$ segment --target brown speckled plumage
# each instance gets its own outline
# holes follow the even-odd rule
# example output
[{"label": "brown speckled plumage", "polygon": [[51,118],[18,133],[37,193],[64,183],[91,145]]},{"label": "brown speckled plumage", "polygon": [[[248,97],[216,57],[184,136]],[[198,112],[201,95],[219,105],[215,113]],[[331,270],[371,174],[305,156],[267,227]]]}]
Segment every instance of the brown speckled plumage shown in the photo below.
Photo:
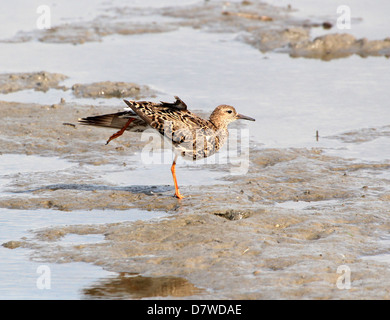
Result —
[{"label": "brown speckled plumage", "polygon": [[[78,121],[82,124],[122,129],[110,138],[107,143],[121,135],[126,130],[130,131],[141,132],[149,127],[156,129],[159,133],[171,141],[176,153],[186,158],[195,160],[211,156],[221,148],[228,138],[228,124],[238,119],[244,119],[254,121],[254,119],[238,114],[233,106],[225,105],[221,105],[215,108],[208,120],[202,118],[187,110],[187,106],[180,98],[176,96],[176,101],[172,103],[163,102],[157,103],[145,101],[131,101],[123,100],[132,110],[84,118]],[[174,176],[177,197],[181,198],[177,185],[174,171],[177,155],[172,166],[172,172]]]}]

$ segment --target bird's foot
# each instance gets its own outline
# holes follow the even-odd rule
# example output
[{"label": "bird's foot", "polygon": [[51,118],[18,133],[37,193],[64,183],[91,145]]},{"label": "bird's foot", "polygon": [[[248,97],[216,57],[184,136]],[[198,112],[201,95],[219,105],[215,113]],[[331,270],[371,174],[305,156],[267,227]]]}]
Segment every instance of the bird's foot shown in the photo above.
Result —
[{"label": "bird's foot", "polygon": [[115,133],[107,140],[106,145],[112,140],[117,138],[123,134],[130,124],[132,122],[136,119],[134,118],[129,118],[129,119],[123,128],[119,130],[119,131]]},{"label": "bird's foot", "polygon": [[182,199],[185,197],[181,195],[179,191],[176,191],[175,193],[175,197],[178,199]]}]

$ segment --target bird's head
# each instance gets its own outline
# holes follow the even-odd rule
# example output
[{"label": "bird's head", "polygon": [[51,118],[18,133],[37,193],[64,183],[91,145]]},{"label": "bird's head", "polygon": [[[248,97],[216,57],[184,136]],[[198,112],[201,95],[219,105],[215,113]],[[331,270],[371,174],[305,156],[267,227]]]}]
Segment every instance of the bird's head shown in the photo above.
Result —
[{"label": "bird's head", "polygon": [[215,126],[220,127],[225,127],[230,123],[238,119],[248,120],[250,121],[254,121],[256,120],[252,118],[238,113],[237,112],[234,107],[233,107],[229,105],[220,105],[214,110],[210,116],[210,120]]}]

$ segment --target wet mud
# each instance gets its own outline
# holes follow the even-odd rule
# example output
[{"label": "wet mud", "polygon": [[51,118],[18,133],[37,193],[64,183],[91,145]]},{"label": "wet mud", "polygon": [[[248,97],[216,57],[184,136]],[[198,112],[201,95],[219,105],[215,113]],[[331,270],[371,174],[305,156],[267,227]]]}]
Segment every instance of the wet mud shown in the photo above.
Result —
[{"label": "wet mud", "polygon": [[344,58],[356,54],[362,57],[375,56],[383,56],[390,57],[390,37],[383,40],[374,40],[370,41],[365,38],[361,39],[357,39],[353,36],[349,34],[330,34],[310,40],[303,41],[289,45],[290,47],[290,56],[295,57],[317,58],[324,60],[329,60],[337,58]]},{"label": "wet mud", "polygon": [[341,141],[345,143],[353,143],[357,144],[362,143],[373,141],[381,137],[386,137],[390,136],[390,126],[386,125],[388,126],[383,126],[375,128],[362,128],[362,129],[345,132],[341,134],[325,137],[328,139],[332,139]]},{"label": "wet mud", "polygon": [[[104,279],[82,290],[85,299],[105,298],[132,299],[150,297],[251,299],[284,298],[332,299],[337,298],[389,298],[389,286],[390,272],[387,263],[374,259],[387,251],[386,245],[381,246],[381,239],[388,236],[390,191],[387,177],[379,175],[390,168],[390,163],[355,162],[357,160],[328,156],[322,149],[250,149],[250,172],[241,176],[228,175],[228,164],[214,169],[227,171],[226,177],[220,183],[204,186],[183,186],[182,193],[187,197],[180,201],[173,197],[174,189],[170,180],[163,186],[138,186],[133,181],[124,187],[108,184],[98,176],[82,170],[84,166],[91,165],[98,168],[109,163],[123,168],[123,175],[131,175],[131,166],[122,165],[126,155],[141,149],[143,144],[135,139],[117,139],[108,146],[104,144],[110,131],[77,125],[79,116],[102,112],[107,106],[70,105],[64,102],[54,106],[47,105],[0,102],[0,106],[7,120],[0,123],[1,152],[56,157],[78,164],[72,173],[59,171],[54,175],[49,172],[32,172],[9,174],[5,193],[0,197],[0,208],[31,209],[49,208],[60,211],[106,209],[125,210],[135,208],[168,212],[168,217],[155,220],[91,225],[69,225],[33,230],[30,238],[10,239],[2,245],[13,250],[20,248],[31,248],[33,260],[61,263],[82,262],[95,264],[107,270],[126,274],[116,278]],[[60,242],[68,235],[85,235],[102,234],[104,242],[71,245]],[[352,271],[352,289],[342,290],[336,286],[339,278],[338,267],[346,264]],[[365,133],[357,131],[344,134],[356,139]],[[380,135],[389,135],[388,130],[378,130]],[[368,264],[366,257],[374,257]],[[180,169],[185,175],[186,167]]]},{"label": "wet mud", "polygon": [[[18,73],[0,74],[0,93],[6,94],[18,91],[32,89],[36,91],[41,91],[46,92],[50,89],[64,90],[72,90],[73,95],[78,98],[122,98],[135,99],[152,98],[156,97],[157,92],[146,85],[140,85],[135,83],[119,82],[106,81],[93,83],[83,84],[78,83],[73,84],[70,88],[60,83],[68,78],[66,75],[41,71],[43,72]],[[59,102],[63,103],[64,99]]]},{"label": "wet mud", "polygon": [[[251,45],[263,52],[275,51],[287,53],[292,57],[299,57],[329,60],[347,57],[354,54],[364,57],[371,56],[383,56],[388,57],[390,53],[390,38],[372,40],[364,38],[358,39],[349,34],[331,33],[336,24],[333,18],[322,22],[315,18],[305,19],[293,17],[294,7],[290,5],[283,7],[274,6],[256,1],[229,2],[223,1],[214,1],[176,7],[148,8],[118,7],[106,8],[106,14],[98,16],[90,21],[60,24],[49,29],[26,31],[20,31],[12,38],[0,40],[4,42],[16,42],[37,41],[51,43],[65,43],[82,44],[86,42],[102,41],[104,37],[112,35],[127,35],[168,32],[184,27],[199,29],[209,32],[230,32],[237,33],[237,40],[242,41]],[[312,38],[311,33],[313,28],[321,28],[328,30],[329,34]],[[153,23],[139,21],[139,17],[151,17]],[[354,22],[359,23],[362,18],[354,17]]]},{"label": "wet mud", "polygon": [[143,85],[143,86],[133,83],[120,82],[116,82],[104,81],[106,82],[101,82],[89,84],[74,84],[72,88],[74,95],[79,98],[110,98],[114,97],[119,98],[131,98],[136,100],[153,97],[152,98],[156,97],[156,92],[147,86]]},{"label": "wet mud", "polygon": [[[32,210],[48,208],[63,213],[75,210],[83,210],[92,214],[94,209],[111,209],[116,210],[141,209],[166,212],[168,217],[147,221],[57,226],[31,231],[31,236],[19,239],[10,239],[2,244],[10,250],[30,248],[33,260],[59,263],[86,262],[117,273],[117,277],[101,280],[82,290],[83,299],[113,298],[132,299],[157,297],[229,299],[390,299],[390,271],[387,262],[379,258],[388,253],[390,188],[388,171],[389,161],[368,161],[331,156],[322,148],[251,148],[249,172],[244,175],[229,175],[229,165],[208,165],[207,169],[226,173],[223,178],[210,185],[182,186],[181,191],[186,198],[180,201],[173,197],[174,189],[172,181],[167,179],[166,185],[139,185],[139,181],[129,178],[135,170],[142,170],[131,155],[140,153],[147,142],[140,140],[137,133],[129,133],[105,145],[113,131],[78,125],[77,118],[122,110],[109,104],[82,105],[61,100],[52,105],[0,101],[3,118],[0,122],[0,159],[7,154],[58,158],[70,162],[72,168],[55,171],[34,171],[2,174],[1,178],[7,180],[0,198],[0,208]],[[389,55],[389,39],[371,41],[357,39],[350,35],[332,34],[312,39],[311,28],[333,29],[334,21],[312,21],[291,18],[292,7],[281,8],[250,1],[238,3],[209,2],[199,5],[154,9],[112,8],[107,12],[118,17],[100,16],[88,22],[60,25],[48,30],[21,31],[6,42],[34,41],[81,44],[90,41],[100,41],[106,36],[115,34],[126,35],[169,31],[187,27],[213,32],[235,32],[238,39],[264,52],[276,50],[293,56],[328,60],[352,55]],[[0,74],[0,93],[7,93],[30,89],[45,91],[50,89],[71,90],[76,97],[98,98],[107,97],[143,99],[153,98],[157,93],[144,84],[109,82],[78,84],[68,87],[60,85],[68,76],[44,71],[38,73]],[[390,136],[389,126],[350,131],[327,137],[341,143],[358,144]],[[102,235],[104,242],[71,245],[61,242],[68,235],[89,236]],[[102,176],[105,166],[112,166],[129,181],[125,186],[107,182]],[[351,273],[351,289],[340,288],[341,266],[347,266]],[[154,23],[139,22],[135,17],[149,15],[158,17]],[[178,164],[181,174],[194,174],[194,169]]]},{"label": "wet mud", "polygon": [[64,86],[61,86],[60,83],[61,82],[68,78],[64,74],[52,73],[41,71],[43,72],[27,73],[20,73],[0,74],[0,93],[5,94],[22,90],[33,89],[37,91],[41,91],[45,92],[51,89],[59,89],[64,90],[68,89]]}]

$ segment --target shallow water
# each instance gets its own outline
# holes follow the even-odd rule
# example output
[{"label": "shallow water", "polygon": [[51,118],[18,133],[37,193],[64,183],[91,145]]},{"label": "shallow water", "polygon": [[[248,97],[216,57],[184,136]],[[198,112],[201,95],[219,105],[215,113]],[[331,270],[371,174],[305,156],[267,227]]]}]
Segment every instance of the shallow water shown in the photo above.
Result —
[{"label": "shallow water", "polygon": [[[63,264],[40,262],[36,260],[30,260],[31,250],[21,248],[11,249],[0,246],[0,280],[0,299],[79,299],[82,295],[81,289],[86,288],[93,284],[97,279],[115,277],[117,273],[105,271],[100,267],[84,263],[67,263]],[[55,210],[27,210],[7,209],[1,208],[0,213],[0,222],[1,226],[0,243],[6,243],[14,239],[29,238],[34,237],[30,231],[42,229],[43,227],[78,224],[99,224],[126,221],[136,221],[142,219],[148,220],[164,216],[164,214],[139,210],[116,211],[112,210],[99,210],[63,212]],[[104,241],[102,235],[71,235],[66,236],[58,242],[62,245],[71,246]],[[50,288],[39,286],[39,277],[43,274],[38,270],[42,265],[50,271]]]},{"label": "shallow water", "polygon": [[288,7],[289,3],[295,11],[291,14],[297,17],[313,19],[317,22],[321,23],[327,21],[336,25],[337,19],[342,15],[336,11],[339,6],[349,6],[351,15],[351,29],[343,29],[333,28],[329,30],[324,30],[320,27],[313,30],[314,35],[319,35],[336,32],[342,33],[345,32],[353,34],[357,38],[366,37],[370,39],[383,39],[389,36],[389,23],[387,17],[387,13],[390,9],[390,3],[383,0],[372,3],[362,0],[347,0],[343,1],[333,0],[329,0],[325,2],[319,3],[308,0],[296,0],[292,1],[284,0],[265,0],[265,2],[275,5]]},{"label": "shallow water", "polygon": [[[348,131],[386,126],[390,117],[388,105],[388,80],[390,67],[388,59],[381,57],[362,58],[357,56],[325,62],[313,59],[293,59],[282,53],[261,53],[256,49],[237,40],[239,33],[208,33],[190,28],[181,28],[172,32],[126,36],[115,35],[104,37],[101,42],[91,42],[80,45],[43,43],[35,41],[22,43],[0,43],[3,60],[8,62],[1,65],[0,72],[16,72],[45,71],[62,73],[70,77],[63,84],[70,87],[75,83],[87,83],[110,80],[146,84],[160,92],[155,100],[171,101],[177,94],[194,110],[209,112],[218,104],[225,103],[234,105],[240,113],[256,118],[256,122],[241,125],[249,130],[253,148],[319,147],[330,155],[355,158],[359,161],[380,162],[390,159],[389,136],[378,136],[369,141],[349,144],[336,136]],[[0,197],[14,193],[15,197],[27,196],[17,188],[17,177],[48,171],[53,178],[60,171],[70,174],[91,172],[106,185],[123,187],[133,185],[166,185],[172,183],[168,160],[157,166],[138,162],[138,155],[123,157],[126,167],[113,164],[94,166],[85,165],[81,168],[69,161],[57,158],[7,154],[0,146],[1,157]],[[52,290],[37,290],[37,268],[42,263],[29,260],[30,250],[20,248],[12,250],[0,246],[0,297],[36,299],[47,298],[79,298],[82,294],[79,288],[86,288],[97,279],[102,278],[103,287],[110,288],[112,283],[117,284],[116,273],[111,273],[85,263],[48,264],[53,274]],[[146,220],[161,217],[165,214],[138,210],[71,212],[41,209],[36,211],[0,209],[0,243],[32,235],[28,230],[67,224],[108,223],[122,221]],[[68,102],[101,105],[107,105],[107,113],[123,108],[122,99],[78,99],[69,91],[51,89],[45,93],[28,90],[0,95],[0,100],[54,104],[63,98]],[[364,17],[362,21],[353,26],[351,31],[356,37],[385,38],[390,27],[384,16],[388,3],[382,0],[379,5],[365,8],[362,0],[351,4],[353,17]],[[107,3],[91,1],[66,7],[62,2],[52,0],[47,3],[60,12],[52,24],[89,20],[104,12]],[[189,166],[180,174],[181,185],[212,185],[228,174],[213,166],[205,167],[201,165],[182,162],[182,166]],[[17,10],[14,19],[3,20],[8,27],[0,33],[1,38],[10,37],[19,29],[30,30],[35,28],[35,8],[41,3],[35,2],[22,10]],[[299,9],[295,16],[333,17],[334,2],[319,10],[308,1],[301,1],[294,5]],[[70,235],[61,240],[65,244],[73,245],[103,241],[101,236]],[[275,205],[285,209],[302,210],[313,208],[313,203],[289,201]],[[160,6],[158,1],[135,1],[132,6]],[[331,207],[337,200],[316,202],[315,209],[320,206]],[[114,1],[113,7],[128,4],[123,1]],[[31,184],[39,188],[41,184],[32,177]],[[288,4],[284,1],[268,1],[274,4]],[[322,34],[326,31],[313,30],[314,34]],[[126,286],[128,282],[119,277],[119,281]],[[156,17],[141,17],[147,21]],[[136,279],[148,283],[149,279]],[[169,1],[171,6],[179,1]],[[88,291],[92,297],[97,292]],[[316,130],[320,140],[316,141]],[[383,171],[380,176],[387,178]],[[12,2],[19,6],[21,2]]]},{"label": "shallow water", "polygon": [[[271,53],[261,54],[255,49],[235,40],[235,35],[206,33],[184,28],[170,33],[135,35],[130,37],[118,36],[105,37],[101,43],[88,43],[78,46],[66,44],[25,43],[15,44],[0,44],[3,53],[9,60],[6,71],[33,71],[44,70],[63,73],[70,77],[67,82],[93,82],[107,80],[146,83],[163,93],[155,99],[171,100],[173,95],[179,95],[193,110],[211,111],[217,104],[226,103],[234,105],[241,113],[254,117],[257,123],[248,125],[254,144],[269,147],[323,147],[334,146],[334,140],[330,145],[326,139],[315,140],[316,131],[323,137],[355,129],[387,125],[390,112],[386,105],[387,83],[390,65],[385,58],[373,57],[364,59],[356,56],[327,62],[311,59],[292,59],[284,54]],[[44,103],[58,103],[63,96],[68,102],[75,101],[67,92],[54,90],[47,95],[30,91],[11,94],[0,95],[0,99],[19,101],[33,100]],[[124,103],[119,99],[111,99],[106,102],[116,106],[108,110],[122,109]],[[188,38],[198,45],[189,51],[190,45]],[[18,52],[29,52],[28,59]],[[175,51],[170,49],[175,42]],[[88,100],[93,104],[101,102]],[[108,55],[111,62],[105,61]],[[128,50],[129,46],[137,50]]]},{"label": "shallow water", "polygon": [[299,211],[300,210],[311,210],[321,208],[328,208],[334,206],[340,205],[340,201],[336,200],[325,200],[323,201],[317,201],[313,202],[307,201],[289,201],[277,203],[275,203],[276,208],[277,207]]}]

